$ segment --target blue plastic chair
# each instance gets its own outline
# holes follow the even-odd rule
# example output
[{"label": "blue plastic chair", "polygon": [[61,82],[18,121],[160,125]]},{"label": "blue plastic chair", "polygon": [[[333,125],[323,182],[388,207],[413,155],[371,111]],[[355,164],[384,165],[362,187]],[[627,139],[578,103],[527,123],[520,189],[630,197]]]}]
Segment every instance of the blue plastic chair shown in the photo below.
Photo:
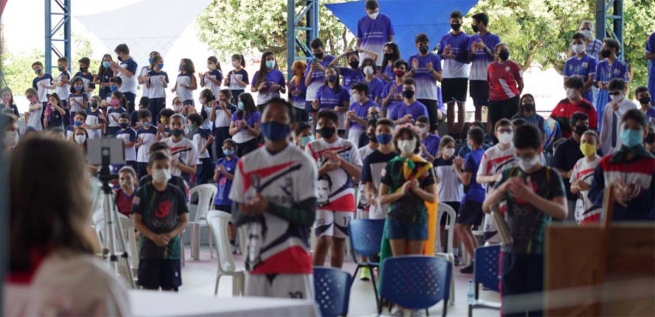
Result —
[{"label": "blue plastic chair", "polygon": [[[357,255],[365,256],[370,260],[371,257],[380,253],[385,223],[386,219],[356,219],[349,222],[348,229],[350,243],[353,259],[357,266],[353,276],[356,277],[358,272],[361,267],[368,267],[371,271],[371,284],[374,290],[376,301],[379,310],[381,309],[380,302],[373,269],[379,267],[379,262],[374,262],[370,261],[365,262],[361,262]],[[354,283],[354,277],[351,283],[351,288]]]},{"label": "blue plastic chair", "polygon": [[[383,273],[381,277],[381,291],[380,296],[387,299],[391,302],[405,308],[414,310],[427,309],[443,300],[443,307],[442,316],[446,316],[447,312],[448,302],[452,271],[452,267],[446,259],[424,256],[408,256],[394,257],[386,259],[383,265]],[[378,314],[381,314],[381,307],[379,304]]]},{"label": "blue plastic chair", "polygon": [[348,311],[350,292],[351,276],[346,272],[339,269],[320,267],[314,267],[313,280],[314,278],[315,299],[316,303],[319,307],[322,316],[327,317],[346,316]]},{"label": "blue plastic chair", "polygon": [[482,285],[493,291],[500,291],[499,285],[500,281],[499,263],[500,245],[493,245],[495,246],[480,247],[475,250],[474,275],[475,303],[469,305],[469,312],[468,316],[472,317],[472,313],[473,309],[478,308],[493,309],[500,310],[500,303],[488,302],[479,300],[479,291],[480,285]]}]

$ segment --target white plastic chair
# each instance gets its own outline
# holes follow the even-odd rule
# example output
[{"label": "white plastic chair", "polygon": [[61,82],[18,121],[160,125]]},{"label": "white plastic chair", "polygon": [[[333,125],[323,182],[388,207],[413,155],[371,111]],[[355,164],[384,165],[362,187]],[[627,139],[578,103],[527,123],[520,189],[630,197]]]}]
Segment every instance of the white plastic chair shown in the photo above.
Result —
[{"label": "white plastic chair", "polygon": [[121,223],[124,233],[128,250],[129,262],[131,267],[134,272],[138,272],[139,262],[139,254],[137,246],[135,230],[134,224],[133,220],[127,217],[120,213],[118,217]]},{"label": "white plastic chair", "polygon": [[228,230],[228,224],[231,219],[231,215],[225,212],[213,210],[208,212],[207,219],[214,238],[218,260],[218,266],[215,290],[215,294],[217,296],[220,278],[224,275],[231,276],[233,280],[232,287],[233,296],[243,295],[245,286],[245,274],[244,270],[236,268],[229,239]]},{"label": "white plastic chair", "polygon": [[[192,188],[190,191],[190,197],[193,197],[194,193],[198,195],[198,203],[195,216],[193,221],[189,223],[191,230],[190,234],[191,250],[191,255],[193,259],[197,260],[199,259],[200,237],[202,227],[208,226],[207,217],[207,213],[213,205],[214,199],[217,192],[217,187],[213,184],[205,184]],[[210,248],[210,258],[213,258],[213,245],[211,230],[209,232],[208,240]]]},{"label": "white plastic chair", "polygon": [[[455,260],[453,252],[452,242],[454,238],[454,229],[456,218],[456,214],[454,209],[448,205],[440,202],[438,205],[437,230],[435,257],[443,258],[450,262],[453,269],[455,268]],[[446,225],[447,235],[447,240],[446,253],[441,252],[441,246],[442,242],[440,238],[440,220],[444,212],[448,215],[448,221]],[[455,300],[455,274],[451,274],[450,293],[449,304],[454,306]]]}]

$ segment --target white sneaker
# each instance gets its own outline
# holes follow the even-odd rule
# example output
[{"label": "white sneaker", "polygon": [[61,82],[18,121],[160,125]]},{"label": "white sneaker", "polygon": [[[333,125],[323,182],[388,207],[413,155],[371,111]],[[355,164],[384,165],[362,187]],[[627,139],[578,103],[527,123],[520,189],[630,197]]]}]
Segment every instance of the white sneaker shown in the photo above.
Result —
[{"label": "white sneaker", "polygon": [[405,309],[399,308],[397,306],[392,310],[391,315],[393,317],[405,317],[404,310]]},{"label": "white sneaker", "polygon": [[425,317],[425,310],[423,309],[421,310],[412,310],[410,314],[410,317]]}]

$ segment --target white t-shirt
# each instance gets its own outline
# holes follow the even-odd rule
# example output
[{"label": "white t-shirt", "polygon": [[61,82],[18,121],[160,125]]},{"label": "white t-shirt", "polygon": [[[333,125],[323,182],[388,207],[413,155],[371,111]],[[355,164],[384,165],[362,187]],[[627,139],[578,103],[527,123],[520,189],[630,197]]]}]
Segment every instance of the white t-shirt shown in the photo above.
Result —
[{"label": "white t-shirt", "polygon": [[152,126],[148,129],[141,128],[137,132],[137,138],[141,138],[142,142],[141,146],[137,149],[137,162],[142,163],[148,163],[150,156],[149,151],[152,144],[156,142],[157,127]]},{"label": "white t-shirt", "polygon": [[437,180],[438,198],[438,202],[461,202],[462,198],[462,194],[460,190],[460,185],[461,183],[452,165],[453,161],[452,156],[449,160],[445,160],[440,157],[438,157],[435,161],[434,167]]},{"label": "white t-shirt", "polygon": [[[590,162],[584,157],[577,162],[573,167],[570,179],[570,184],[566,184],[569,186],[572,185],[579,180],[583,180],[586,184],[591,185],[595,170],[601,158],[600,156],[596,156],[596,159]],[[583,213],[593,208],[593,205],[588,197],[589,191],[590,190],[580,191],[580,195],[576,203],[575,216],[576,222],[580,223],[583,218]]]},{"label": "white t-shirt", "polygon": [[621,129],[621,121],[624,114],[631,109],[637,109],[637,106],[631,101],[625,98],[618,104],[618,110],[615,111],[612,106],[611,102],[606,105],[603,113],[601,129],[599,137],[600,143],[600,147],[606,155],[611,154],[619,150],[622,146],[622,142],[620,137]]},{"label": "white t-shirt", "polygon": [[[149,90],[145,82],[145,80],[142,85],[141,83],[142,92],[142,96],[149,96]],[[148,67],[144,67],[142,68],[141,68],[139,76],[144,77],[149,74],[150,70]],[[138,78],[137,79],[138,81]]]},{"label": "white t-shirt", "polygon": [[177,77],[176,97],[177,96],[178,97],[184,101],[193,100],[193,91],[189,89],[185,88],[186,87],[191,85],[191,76],[195,76],[192,74],[184,74],[180,73]]},{"label": "white t-shirt", "polygon": [[[506,150],[501,150],[498,144],[486,150],[482,157],[478,170],[477,176],[489,176],[498,174],[507,168],[517,166],[514,158],[515,150],[512,143]],[[487,194],[494,184],[487,184]]]},{"label": "white t-shirt", "polygon": [[[188,166],[196,166],[200,163],[197,149],[193,142],[184,136],[179,142],[174,142],[173,137],[169,137],[160,141],[166,143],[170,147],[171,151],[171,157],[178,160],[181,163]],[[182,171],[176,167],[171,167],[171,176],[182,176]]]},{"label": "white t-shirt", "polygon": [[27,126],[32,127],[38,131],[42,131],[42,124],[41,117],[43,110],[43,106],[39,103],[30,106],[35,106],[37,105],[41,108],[38,110],[33,110],[29,111],[29,118],[27,124]]},{"label": "white t-shirt", "polygon": [[[95,126],[99,125],[101,120],[100,121],[99,114],[101,113],[99,110],[95,112],[91,111],[87,112],[87,117],[85,121],[85,125],[86,124],[89,126]],[[89,135],[89,139],[101,138],[102,136],[102,128],[98,129],[87,129],[87,131]]]}]

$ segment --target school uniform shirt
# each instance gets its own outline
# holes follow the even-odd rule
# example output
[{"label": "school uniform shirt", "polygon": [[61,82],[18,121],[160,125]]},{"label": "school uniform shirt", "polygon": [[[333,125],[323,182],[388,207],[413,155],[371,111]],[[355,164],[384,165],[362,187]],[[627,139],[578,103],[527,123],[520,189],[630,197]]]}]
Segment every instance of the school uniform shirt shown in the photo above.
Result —
[{"label": "school uniform shirt", "polygon": [[[651,59],[648,62],[648,88],[650,92],[655,92],[655,60]],[[645,52],[648,53],[655,53],[655,32],[650,34],[650,35],[646,43]],[[655,94],[651,93],[651,103],[655,103]]]},{"label": "school uniform shirt", "polygon": [[[222,174],[219,174],[219,177],[216,183],[217,189],[217,193],[214,200],[214,205],[219,206],[232,206],[232,200],[230,200],[229,196],[232,186],[232,182],[229,178]],[[236,167],[239,160],[236,156],[232,156],[230,160],[224,157],[217,160],[216,163],[216,167],[222,165],[227,173],[234,175],[236,171]]]},{"label": "school uniform shirt", "polygon": [[119,187],[119,189],[114,190],[115,203],[117,207],[119,212],[129,218],[131,214],[131,209],[133,204],[133,200],[137,191],[133,191],[132,195],[127,195],[123,189]]},{"label": "school uniform shirt", "polygon": [[571,132],[570,119],[575,112],[584,112],[588,117],[589,125],[589,129],[596,130],[599,126],[598,121],[598,117],[595,107],[588,101],[584,99],[574,105],[569,99],[562,99],[559,103],[551,112],[550,117],[558,121],[563,138],[570,138],[572,131]]},{"label": "school uniform shirt", "polygon": [[166,98],[166,90],[162,81],[162,79],[167,83],[169,83],[169,79],[168,74],[164,71],[156,72],[155,70],[151,70],[147,73],[150,77],[149,82],[150,80],[150,88],[148,89],[148,93],[146,96],[145,90],[143,95],[151,99]]},{"label": "school uniform shirt", "polygon": [[[211,135],[209,132],[200,128],[196,128],[196,130],[187,134],[187,138],[192,141],[198,151],[200,151],[204,146],[207,140]],[[209,153],[206,148],[202,153],[198,152],[199,156],[198,157],[199,159],[210,158]]]},{"label": "school uniform shirt", "polygon": [[446,47],[450,44],[451,54],[457,55],[455,59],[444,59],[443,72],[443,78],[469,78],[469,70],[468,53],[470,49],[470,36],[464,32],[462,32],[456,35],[452,33],[448,33],[442,37],[438,45],[438,55],[442,55]]},{"label": "school uniform shirt", "polygon": [[[395,81],[391,81],[385,84],[383,95],[382,98],[386,98],[389,94],[402,94],[403,88],[402,82],[399,86]],[[394,97],[395,95],[391,97],[387,106],[387,117],[391,114],[393,109],[398,105],[405,102],[402,100],[396,100]],[[394,88],[395,85],[395,90]]]},{"label": "school uniform shirt", "polygon": [[38,76],[33,79],[32,88],[33,88],[38,91],[37,92],[37,96],[39,101],[42,102],[47,102],[48,99],[47,96],[50,92],[50,90],[42,86],[42,85],[49,86],[51,85],[52,77],[50,74],[46,73],[41,77]]},{"label": "school uniform shirt", "polygon": [[[610,65],[608,59],[598,62],[594,82],[599,83],[608,83],[614,79],[621,79],[628,83],[629,81],[629,75],[627,65],[622,61],[617,59],[615,62]],[[611,101],[608,90],[600,90],[596,98],[595,105],[597,113],[598,129],[602,128],[602,115],[604,112],[604,107]]]},{"label": "school uniform shirt", "polygon": [[[376,18],[377,19],[372,19],[366,15],[359,19],[357,26],[357,32],[356,37],[361,39],[360,46],[362,48],[376,53],[379,57],[383,57],[383,52],[384,44],[389,41],[389,36],[395,34],[391,20],[388,16],[380,12]],[[365,58],[372,57],[365,53],[360,53],[359,56],[361,62]],[[382,58],[377,58],[377,66],[381,66]]]},{"label": "school uniform shirt", "polygon": [[[113,71],[110,69],[105,69],[104,73],[100,74],[98,79],[100,83],[109,83],[110,79],[115,76],[114,75]],[[106,99],[111,93],[110,87],[100,86],[99,92],[99,96],[103,99]]]},{"label": "school uniform shirt", "polygon": [[[473,59],[471,63],[469,78],[470,80],[481,81],[487,81],[488,66],[494,61],[483,49],[476,49]],[[475,34],[470,36],[468,45],[469,49],[473,43],[482,41],[489,50],[493,51],[493,50],[497,44],[501,43],[501,38],[497,35],[492,33],[488,33],[485,35]]]},{"label": "school uniform shirt", "polygon": [[[256,123],[259,123],[262,115],[258,112],[251,113],[247,115],[245,119],[243,117],[243,113],[240,111],[236,111],[232,116],[231,120],[237,127],[237,120],[244,120],[246,125],[250,127],[254,127]],[[242,144],[258,137],[253,135],[245,128],[238,130],[238,132],[232,136],[233,141],[234,141],[238,144]]]},{"label": "school uniform shirt", "polygon": [[365,82],[365,77],[363,73],[362,69],[358,68],[357,69],[353,69],[349,67],[339,67],[339,74],[341,75],[343,82],[343,88],[350,89],[356,83],[361,82]]},{"label": "school uniform shirt", "polygon": [[[33,110],[29,111],[30,116],[29,117],[27,124],[28,127],[32,127],[36,129],[37,131],[41,131],[42,129],[42,122],[41,117],[43,110],[43,106],[39,103],[35,104],[41,106],[41,109],[37,110]],[[31,105],[29,106],[33,106],[35,105]]]},{"label": "school uniform shirt", "polygon": [[[95,84],[92,84],[94,78],[93,74],[89,73],[85,74],[80,71],[76,73],[74,77],[78,77],[81,78],[84,84],[85,90],[88,88],[91,89],[95,89]],[[93,94],[91,90],[90,92],[84,92],[84,93],[89,101]]]},{"label": "school uniform shirt", "polygon": [[[320,106],[319,111],[326,110],[334,110],[335,107],[343,107],[345,102],[350,102],[350,95],[349,91],[345,87],[341,87],[333,89],[326,84],[319,89],[316,94],[316,98],[319,102]],[[339,130],[344,128],[345,117],[345,113],[338,112],[339,120]]]},{"label": "school uniform shirt", "polygon": [[[514,158],[515,152],[514,144],[510,144],[507,150],[501,150],[498,145],[493,146],[486,150],[481,158],[480,165],[478,169],[477,176],[491,176],[499,173],[508,168],[514,167],[517,163]],[[488,194],[492,186],[488,186],[486,191]]]},{"label": "school uniform shirt", "polygon": [[[364,158],[361,171],[360,181],[366,183],[371,182],[376,189],[379,189],[382,179],[382,172],[385,168],[388,162],[395,158],[398,155],[395,151],[388,154],[384,154],[377,149]],[[386,219],[387,213],[388,205],[380,205],[379,200],[369,207],[369,219]]]},{"label": "school uniform shirt", "polygon": [[6,109],[10,109],[15,116],[20,117],[20,114],[16,105],[15,104],[7,105],[3,104],[5,103],[0,103],[0,110]]},{"label": "school uniform shirt", "polygon": [[[209,79],[205,79],[204,81],[206,89],[210,89],[215,96],[218,96],[221,86],[220,84],[216,84],[210,80]],[[214,70],[210,72],[207,72],[211,78],[217,80],[220,82],[224,81],[223,80],[223,76],[221,71],[217,69]]]},{"label": "school uniform shirt", "polygon": [[[575,165],[580,159],[584,158],[584,156],[580,150],[580,143],[576,142],[573,138],[568,138],[568,139],[559,144],[555,151],[551,164],[552,167],[561,171],[567,171],[572,170]],[[565,191],[567,195],[567,200],[574,201],[577,199],[577,195],[571,193],[570,186],[566,186]],[[600,147],[597,151],[597,155],[602,158],[603,152]],[[565,183],[569,181],[569,178],[564,178]]]},{"label": "school uniform shirt", "polygon": [[[165,143],[170,147],[171,151],[171,157],[177,159],[181,163],[187,166],[199,165],[200,164],[198,151],[195,145],[192,141],[187,138],[183,137],[179,142],[174,142],[172,136],[161,141]],[[171,174],[175,176],[183,176],[186,181],[189,175],[183,174],[181,170],[176,167],[171,167]]]},{"label": "school uniform shirt", "polygon": [[185,101],[193,100],[193,91],[184,87],[191,86],[191,77],[194,74],[186,73],[179,73],[177,77],[176,97],[177,97]]},{"label": "school uniform shirt", "polygon": [[655,125],[655,106],[651,106],[646,112],[643,112],[645,117],[648,124]]},{"label": "school uniform shirt", "polygon": [[411,56],[407,61],[411,69],[414,59],[418,59],[418,67],[413,75],[413,77],[416,83],[416,99],[438,100],[436,80],[433,76],[427,69],[427,63],[431,62],[434,70],[438,71],[442,71],[441,58],[437,55],[436,55],[430,53],[423,57],[418,54]]},{"label": "school uniform shirt", "polygon": [[120,66],[132,73],[133,75],[132,77],[128,77],[121,72],[117,72],[117,76],[121,78],[122,84],[118,91],[125,93],[132,93],[136,94],[137,90],[138,81],[137,76],[138,76],[137,71],[138,64],[131,58],[120,62]]},{"label": "school uniform shirt", "polygon": [[[562,75],[566,78],[576,75],[582,77],[584,82],[586,83],[590,75],[595,75],[597,66],[597,60],[589,55],[585,54],[583,57],[579,58],[576,56],[569,58],[565,64],[563,70]],[[583,92],[583,98],[590,102],[593,102],[593,92],[591,88]]]},{"label": "school uniform shirt", "polygon": [[[342,168],[340,168],[322,175],[319,180],[318,201],[318,209],[345,212],[354,212],[356,208],[352,183],[352,177]],[[355,143],[338,137],[334,143],[327,143],[323,138],[307,143],[305,150],[307,154],[314,159],[318,169],[329,162],[323,155],[325,152],[332,151],[348,162],[356,166],[362,166],[362,161]],[[321,183],[326,184],[328,186],[321,186]]]},{"label": "school uniform shirt", "polygon": [[[144,77],[148,75],[151,70],[150,70],[149,66],[145,66],[147,67],[142,67],[140,71],[139,76]],[[148,88],[146,83],[144,82],[141,86],[142,92],[142,96],[147,97],[149,96],[149,88]],[[137,81],[138,83],[138,79],[137,77]]]},{"label": "school uniform shirt", "polygon": [[222,108],[218,107],[216,109],[215,116],[214,127],[219,128],[229,127],[232,116],[237,111],[237,107],[236,106],[228,103],[226,107],[231,116],[227,116]]},{"label": "school uniform shirt", "polygon": [[[519,197],[506,193],[503,198],[506,206],[505,218],[511,235],[514,241],[513,244],[501,245],[501,252],[520,254],[544,254],[545,229],[551,223],[552,219],[550,215],[530,204],[526,201]],[[557,197],[562,197],[565,195],[563,182],[559,174],[553,169],[546,167],[542,168],[529,174],[523,172],[520,168],[506,169],[502,175],[502,179],[495,184],[495,188],[499,187],[511,177],[519,177],[525,181],[530,177],[530,185],[538,196],[550,201]]]},{"label": "school uniform shirt", "polygon": [[[105,122],[105,120],[100,118],[101,113],[100,109],[95,111],[89,110],[85,122],[88,126],[96,126],[100,124]],[[101,128],[96,130],[92,129],[87,129],[87,131],[89,135],[89,139],[92,139],[101,138],[103,133]]]},{"label": "school uniform shirt", "polygon": [[537,127],[542,132],[542,136],[546,131],[545,130],[545,119],[541,116],[535,113],[533,115],[526,117],[521,114],[517,114],[513,116],[512,115],[512,120],[519,118],[523,119],[529,124],[531,124]]},{"label": "school uniform shirt", "polygon": [[366,81],[366,77],[364,80],[367,84],[369,88],[369,92],[368,96],[370,100],[375,100],[375,98],[380,98],[381,100],[380,101],[386,97],[384,93],[385,87],[385,83],[380,79],[376,77],[375,77],[370,81]]},{"label": "school uniform shirt", "polygon": [[[304,110],[306,103],[306,92],[307,88],[305,84],[305,77],[300,78],[298,85],[296,81],[292,79],[289,83],[290,83],[290,87],[288,91],[289,96],[289,100],[295,108]],[[300,91],[300,94],[296,95],[291,94],[291,92],[296,90]]]},{"label": "school uniform shirt", "polygon": [[[249,77],[247,72],[244,68],[240,70],[233,70],[228,73],[228,76],[230,76],[230,78],[236,79],[247,84],[249,81]],[[236,90],[244,90],[245,87],[240,86],[235,80],[230,80],[229,89],[233,91]],[[233,96],[235,99],[239,96]]]},{"label": "school uniform shirt", "polygon": [[127,112],[124,107],[118,108],[110,107],[107,112],[108,126],[111,127],[119,127],[119,125],[118,121],[120,117],[121,114]]},{"label": "school uniform shirt", "polygon": [[[569,187],[574,184],[579,180],[581,180],[588,185],[591,186],[595,170],[601,158],[599,155],[594,160],[588,161],[586,157],[580,158],[573,168],[569,184],[565,184],[569,186]],[[576,203],[575,216],[575,220],[579,223],[583,220],[583,216],[587,211],[591,211],[594,207],[588,196],[590,190],[582,190]]]},{"label": "school uniform shirt", "polygon": [[[56,86],[55,91],[55,92],[59,98],[59,99],[64,101],[68,99],[69,95],[70,95],[71,85],[70,83],[66,84],[62,84],[61,86]],[[69,80],[71,79],[70,74],[68,71],[64,71],[57,77],[55,81],[59,82],[63,82],[65,80]]]},{"label": "school uniform shirt", "polygon": [[[238,161],[229,197],[235,203],[246,203],[253,199],[258,192],[266,200],[284,208],[291,208],[303,201],[317,197],[317,181],[318,175],[315,163],[297,147],[288,146],[280,152],[272,154],[264,147],[260,147]],[[312,264],[309,239],[310,235],[310,228],[289,223],[288,221],[265,211],[259,217],[253,217],[251,222],[245,225],[248,239],[246,244],[247,252],[245,257],[246,267],[250,274],[312,274]]]},{"label": "school uniform shirt", "polygon": [[[84,99],[87,98],[85,93],[71,93],[69,96],[68,106],[70,107],[70,112],[77,112],[81,110],[86,110],[86,104],[84,103]],[[79,102],[79,104],[75,102],[75,101]],[[81,103],[84,106],[80,106]]]},{"label": "school uniform shirt", "polygon": [[73,138],[74,132],[74,128],[76,128],[72,125],[68,125],[65,130],[65,133],[66,139]]},{"label": "school uniform shirt", "polygon": [[[370,204],[367,200],[366,195],[366,182],[360,179],[358,186],[357,197],[357,212],[359,213],[364,212],[368,213],[370,208]],[[359,155],[363,162],[365,162],[367,156],[376,150],[372,149],[368,144],[363,146],[358,149]],[[366,165],[362,165],[362,173],[364,166]]]},{"label": "school uniform shirt", "polygon": [[137,131],[137,138],[140,138],[142,140],[142,144],[137,150],[137,162],[142,163],[148,163],[150,156],[149,151],[152,144],[156,142],[157,127],[152,126],[148,129],[142,128]]},{"label": "school uniform shirt", "polygon": [[[171,232],[179,223],[179,217],[185,213],[189,212],[184,194],[178,187],[168,184],[165,190],[161,192],[155,189],[151,182],[138,188],[133,200],[132,213],[141,215],[143,224],[151,231],[156,234],[162,234]],[[180,235],[173,237],[165,247],[159,247],[151,240],[141,234],[140,243],[140,259],[161,259],[176,260],[180,259],[181,253]]]},{"label": "school uniform shirt", "polygon": [[388,82],[386,79],[383,81],[385,85],[389,82],[391,82],[395,81],[396,78],[394,73],[393,71],[393,67],[388,65],[381,66],[382,69],[381,73],[389,78]]},{"label": "school uniform shirt", "polygon": [[623,116],[628,110],[637,109],[637,106],[631,101],[625,98],[618,104],[618,110],[614,110],[610,102],[605,107],[603,115],[599,138],[601,148],[605,154],[611,154],[620,149],[622,145],[620,137],[621,129],[621,121]]},{"label": "school uniform shirt", "polygon": [[[379,105],[372,100],[369,100],[363,104],[356,102],[350,105],[349,111],[354,111],[359,118],[366,120],[368,114],[369,108],[374,107],[379,107]],[[366,128],[362,126],[357,122],[353,120],[350,125],[351,130],[364,131]]]},{"label": "school uniform shirt", "polygon": [[402,118],[409,113],[412,116],[413,120],[417,120],[420,116],[424,116],[428,117],[428,113],[427,108],[425,105],[418,101],[414,101],[412,104],[408,105],[404,101],[397,105],[393,110],[389,116],[389,119],[394,120],[398,120]]},{"label": "school uniform shirt", "polygon": [[[307,87],[306,92],[306,101],[311,102],[315,100],[317,93],[320,88],[326,84],[325,79],[325,75],[324,71],[313,71],[310,83]],[[325,55],[323,60],[319,62],[321,66],[325,68],[334,60],[334,56],[329,55]],[[304,76],[306,78],[311,70],[311,64],[307,65]]]},{"label": "school uniform shirt", "polygon": [[[282,72],[277,69],[275,69],[266,72],[265,77],[263,82],[266,83],[266,87],[263,91],[259,91],[257,95],[257,105],[261,105],[276,97],[280,97],[280,91],[278,90],[271,92],[268,91],[268,88],[275,84],[280,85],[281,88],[286,86],[285,76]],[[258,79],[261,75],[258,70],[254,75],[252,79],[251,86],[254,87],[258,87]]]},{"label": "school uniform shirt", "polygon": [[[126,130],[121,129],[116,132],[116,138],[118,138],[123,139],[124,143],[132,142],[136,142],[136,132],[131,128],[124,129]],[[132,148],[125,147],[125,161],[136,161],[136,151],[135,147],[130,147]]]},{"label": "school uniform shirt", "polygon": [[[428,153],[434,157],[436,157],[439,151],[439,146],[441,139],[438,135],[435,135],[431,133],[428,133],[427,137],[421,141],[423,146],[425,146]],[[423,157],[422,152],[421,155],[424,159],[425,158],[427,157]]]},{"label": "school uniform shirt", "polygon": [[488,69],[487,80],[489,84],[489,101],[501,101],[510,99],[520,95],[517,85],[517,80],[523,78],[523,74],[520,66],[516,63],[510,60],[503,63],[496,62],[489,64]]},{"label": "school uniform shirt", "polygon": [[438,199],[439,202],[462,202],[462,194],[459,186],[461,183],[453,167],[453,157],[446,160],[440,157],[434,160],[433,164],[437,181]]},{"label": "school uniform shirt", "polygon": [[477,182],[478,170],[483,156],[485,151],[482,149],[477,149],[472,151],[466,156],[465,161],[464,172],[468,172],[471,173],[471,180],[469,185],[464,187],[464,196],[461,203],[464,204],[466,200],[468,200],[479,203],[483,202],[485,198],[485,190],[482,185]]}]

